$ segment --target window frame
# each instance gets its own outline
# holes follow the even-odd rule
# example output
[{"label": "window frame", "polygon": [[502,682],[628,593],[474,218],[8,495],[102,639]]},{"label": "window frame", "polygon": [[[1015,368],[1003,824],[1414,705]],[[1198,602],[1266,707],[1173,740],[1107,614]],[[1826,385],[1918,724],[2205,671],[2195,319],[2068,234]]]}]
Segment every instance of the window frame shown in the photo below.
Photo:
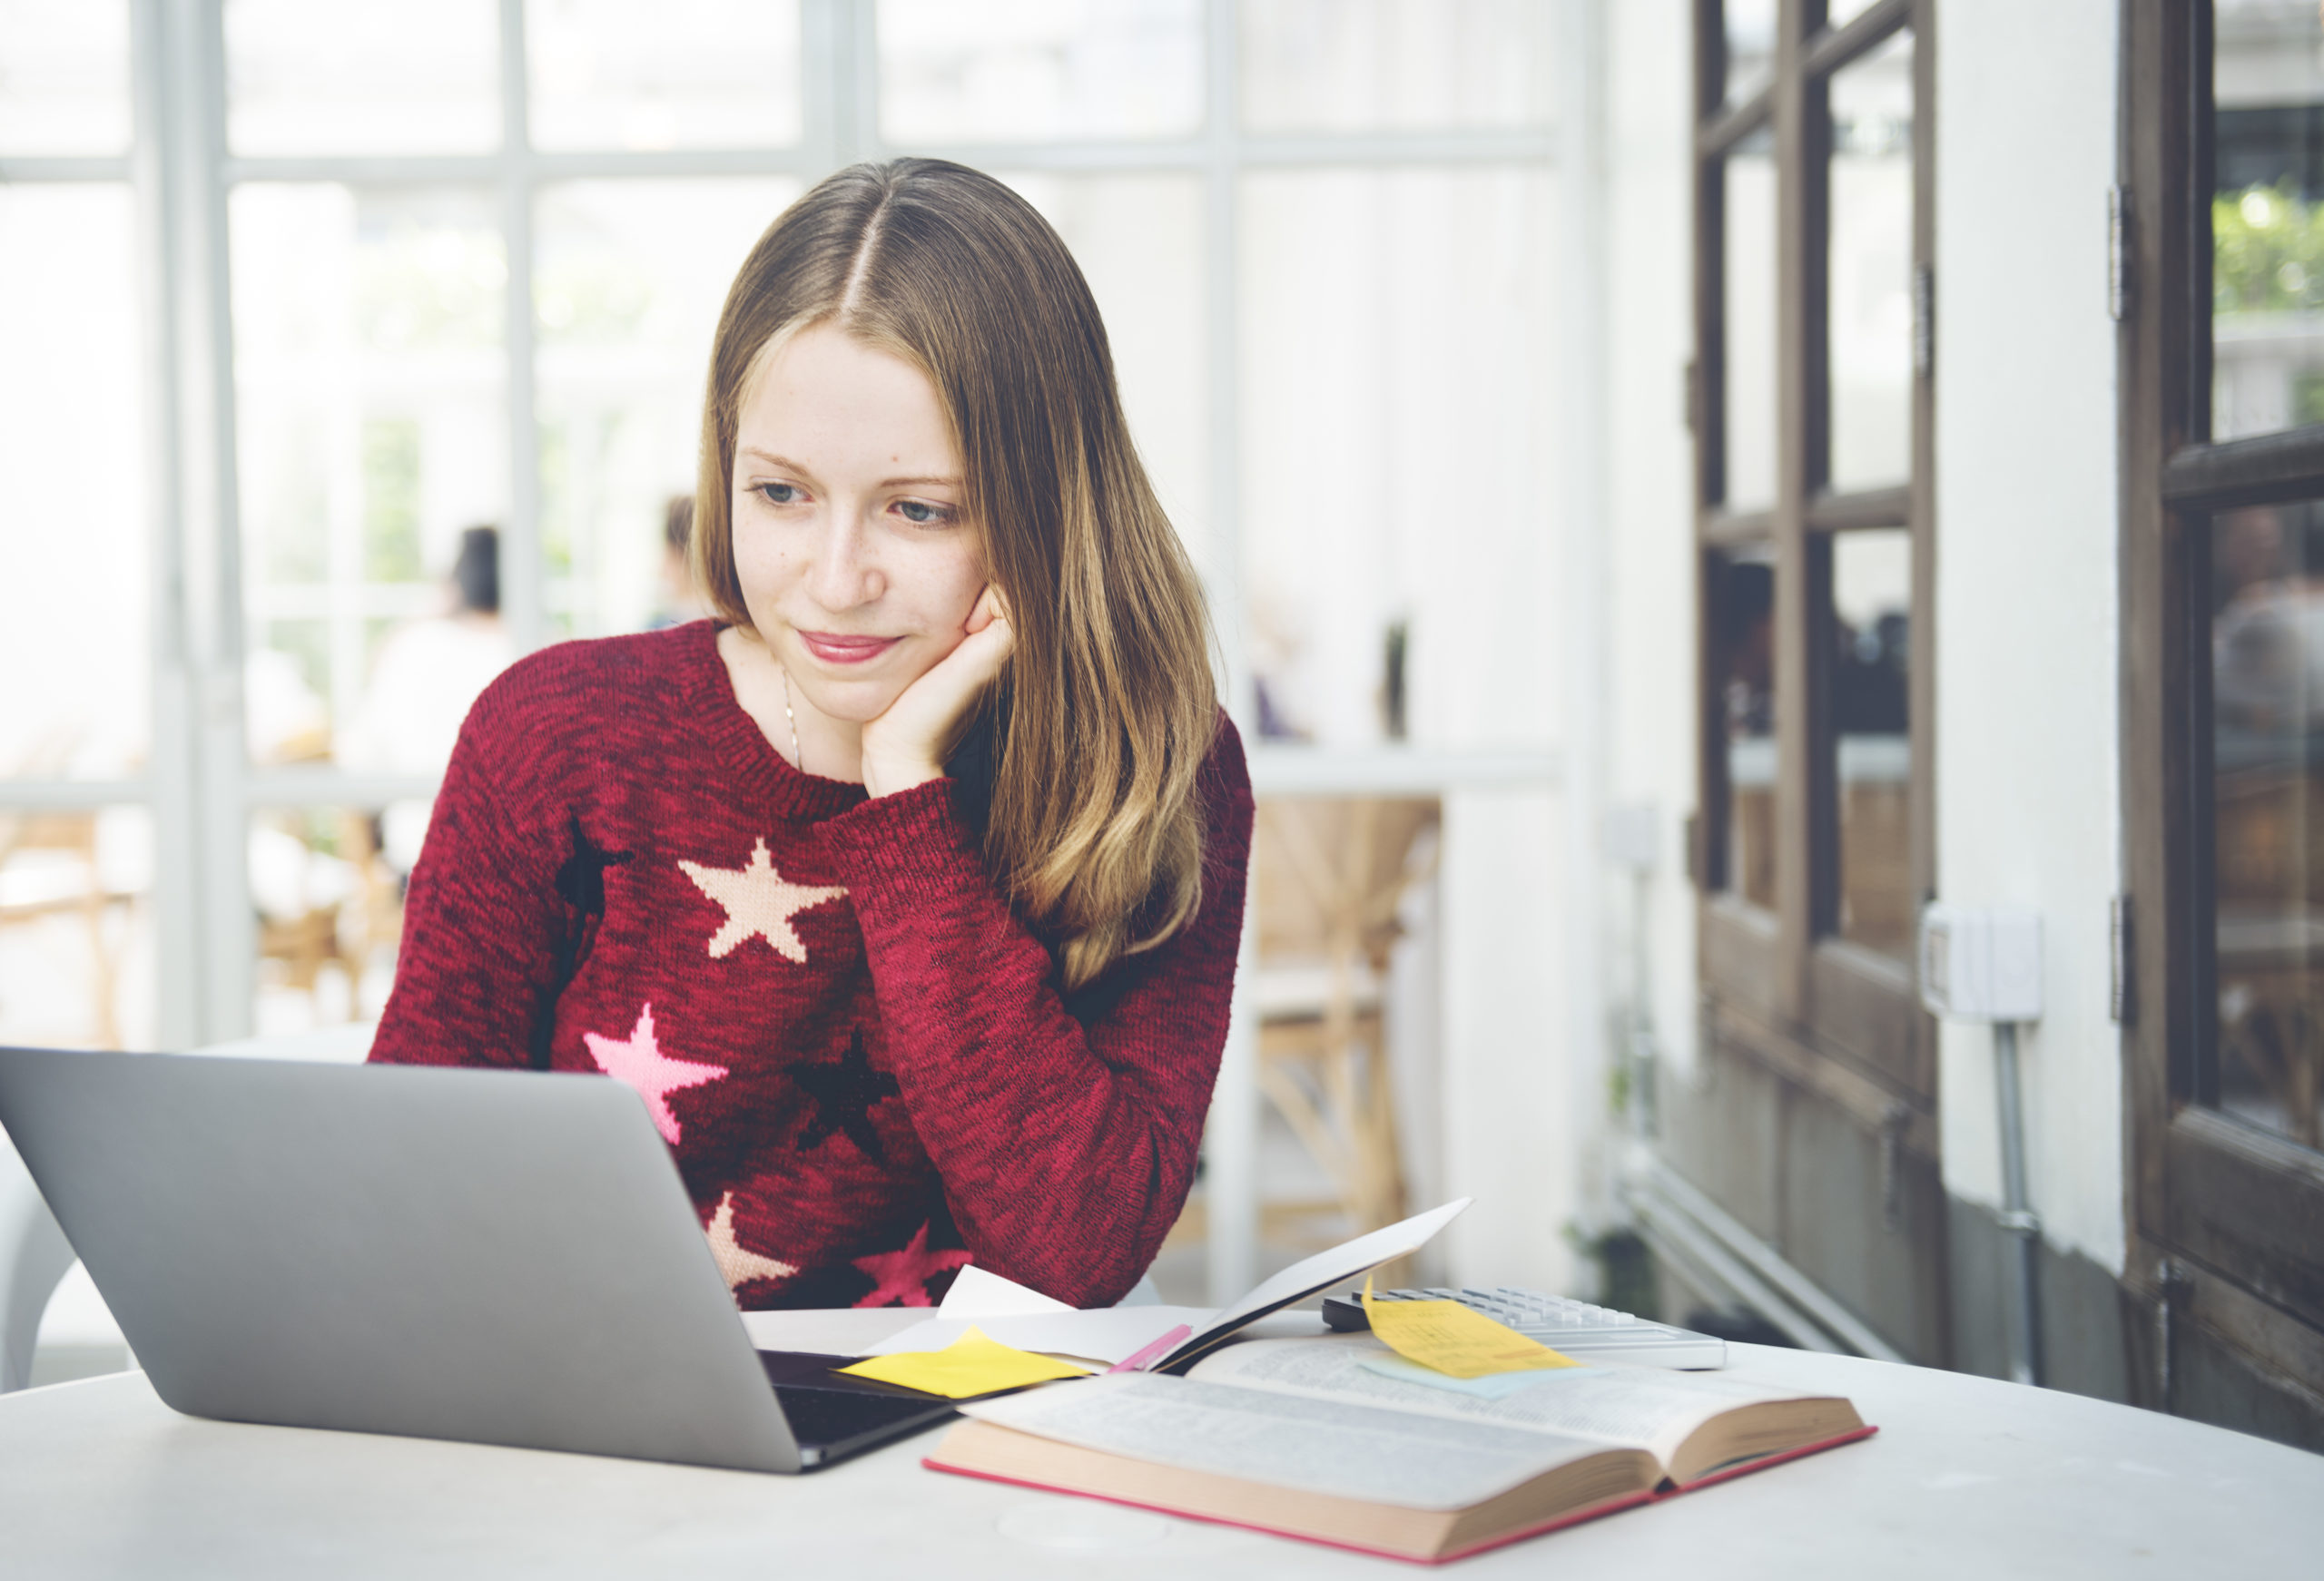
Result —
[{"label": "window frame", "polygon": [[[1744,101],[1728,103],[1723,0],[1695,0],[1694,43],[1695,362],[1689,372],[1689,421],[1695,434],[1699,632],[1711,632],[1710,582],[1720,555],[1746,546],[1771,548],[1775,565],[1775,678],[1777,729],[1776,908],[1753,908],[1726,890],[1729,795],[1716,653],[1708,639],[1699,644],[1699,812],[1693,844],[1700,973],[1714,1015],[1750,1027],[1747,1042],[1791,1045],[1777,1056],[1819,1075],[1815,1085],[1873,1125],[1893,1125],[1897,1103],[1910,1112],[1901,1134],[1910,1150],[1935,1164],[1936,1068],[1935,1025],[1918,1003],[1913,967],[1837,934],[1839,873],[1835,741],[1822,625],[1829,607],[1832,544],[1842,532],[1901,527],[1911,533],[1910,873],[1916,903],[1934,892],[1934,657],[1935,625],[1932,418],[1935,6],[1931,0],[1879,0],[1836,29],[1826,25],[1826,0],[1778,0],[1772,79]],[[1908,479],[1901,485],[1839,493],[1827,486],[1830,425],[1828,320],[1830,78],[1907,27],[1913,31],[1913,262],[1915,309]],[[1725,510],[1725,158],[1762,129],[1772,129],[1777,186],[1776,496],[1769,508],[1737,514]]]},{"label": "window frame", "polygon": [[2137,927],[2129,938],[2125,1076],[2130,1284],[2161,1311],[2157,1403],[2171,1406],[2170,1315],[2180,1309],[2276,1369],[2312,1380],[2324,1368],[2324,1154],[2232,1119],[2200,1103],[2205,1052],[2215,1037],[2213,836],[2210,802],[2208,518],[2221,509],[2324,496],[2324,424],[2216,443],[2210,438],[2212,7],[2208,0],[2159,0],[2122,8],[2126,86],[2116,260],[2122,398],[2122,783],[2127,890]]},{"label": "window frame", "polygon": [[[287,181],[468,186],[497,193],[507,276],[502,353],[507,386],[509,507],[502,521],[503,614],[520,650],[547,634],[532,294],[534,201],[543,186],[559,182],[784,174],[810,182],[854,160],[926,152],[1011,172],[1189,174],[1203,182],[1206,472],[1201,489],[1214,549],[1208,589],[1215,606],[1240,613],[1239,207],[1243,175],[1266,169],[1562,167],[1574,130],[1564,109],[1551,124],[1497,129],[1261,133],[1241,127],[1241,8],[1236,0],[1200,0],[1206,117],[1191,133],[1160,139],[890,145],[879,134],[876,0],[800,0],[802,132],[796,143],[736,149],[537,151],[530,142],[526,0],[493,0],[499,37],[500,140],[491,151],[460,155],[238,155],[227,139],[223,0],[128,0],[134,143],[122,156],[0,159],[0,180],[129,182],[137,208],[148,369],[146,413],[151,468],[153,715],[147,771],[113,781],[0,780],[0,810],[151,807],[160,859],[154,880],[157,1044],[178,1048],[247,1036],[253,1019],[257,966],[246,855],[253,811],[373,807],[433,792],[432,779],[252,765],[244,741],[241,663],[252,642],[243,574],[227,202],[241,182]],[[1346,751],[1256,748],[1254,772],[1272,786],[1354,793],[1480,786],[1543,788],[1563,779],[1556,749]],[[1247,728],[1252,676],[1239,617],[1218,622],[1226,702]],[[1571,43],[1571,5],[1536,0],[1560,9],[1559,38]]]}]

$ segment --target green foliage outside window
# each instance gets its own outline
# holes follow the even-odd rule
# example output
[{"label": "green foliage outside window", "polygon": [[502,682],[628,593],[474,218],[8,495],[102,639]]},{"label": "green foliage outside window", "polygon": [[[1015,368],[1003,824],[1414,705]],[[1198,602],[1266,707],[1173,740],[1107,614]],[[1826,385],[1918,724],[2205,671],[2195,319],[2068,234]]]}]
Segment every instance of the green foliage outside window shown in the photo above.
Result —
[{"label": "green foliage outside window", "polygon": [[2295,376],[2293,387],[2293,410],[2295,421],[2303,425],[2324,424],[2324,375],[2306,374]]},{"label": "green foliage outside window", "polygon": [[401,583],[422,580],[419,525],[420,444],[418,422],[406,418],[374,418],[364,421],[361,436],[366,580],[374,583]]},{"label": "green foliage outside window", "polygon": [[2212,214],[2214,313],[2219,315],[2304,312],[2324,309],[2324,204],[2309,202],[2289,182],[2275,188],[2257,186],[2215,197]]}]

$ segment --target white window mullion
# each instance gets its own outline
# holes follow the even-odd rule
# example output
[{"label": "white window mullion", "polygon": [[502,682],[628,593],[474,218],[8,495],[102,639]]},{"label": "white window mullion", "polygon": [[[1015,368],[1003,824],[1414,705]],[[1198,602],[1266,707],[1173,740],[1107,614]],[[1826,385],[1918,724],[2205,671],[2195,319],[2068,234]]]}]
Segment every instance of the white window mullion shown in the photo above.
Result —
[{"label": "white window mullion", "polygon": [[175,761],[156,754],[158,841],[168,897],[162,940],[177,963],[163,967],[170,1043],[213,1043],[248,1035],[253,1010],[255,927],[249,896],[241,565],[223,154],[224,107],[222,20],[219,0],[159,0],[159,208],[163,221],[158,263],[170,285],[165,312],[169,422],[162,486],[172,491],[162,565],[173,653],[157,695],[156,736],[172,738]]},{"label": "white window mullion", "polygon": [[[1248,741],[1257,740],[1246,646],[1243,639],[1240,534],[1238,253],[1239,159],[1238,17],[1235,0],[1208,0],[1206,19],[1206,123],[1205,271],[1207,339],[1208,599],[1218,633],[1227,709]],[[1257,1081],[1256,1021],[1246,993],[1256,969],[1256,886],[1246,919],[1228,1035],[1206,1131],[1206,1270],[1213,1301],[1229,1301],[1258,1281],[1260,1096]]]},{"label": "white window mullion", "polygon": [[198,1040],[197,817],[192,796],[194,753],[191,644],[182,592],[187,577],[178,480],[182,471],[174,309],[169,269],[173,167],[164,155],[167,87],[162,0],[134,0],[131,9],[133,124],[131,174],[137,211],[137,245],[144,373],[142,414],[148,460],[147,516],[150,539],[151,663],[148,783],[155,858],[150,900],[155,938],[155,1042],[162,1049],[184,1047]]},{"label": "white window mullion", "polygon": [[534,182],[529,155],[528,93],[524,0],[500,0],[502,137],[499,162],[505,259],[504,339],[510,477],[507,515],[499,531],[500,615],[517,653],[539,647],[549,636],[545,608],[546,570],[542,552],[532,290]]},{"label": "white window mullion", "polygon": [[839,122],[842,135],[833,169],[862,161],[891,157],[881,133],[879,89],[880,65],[876,15],[877,0],[843,0],[850,16],[848,50],[834,64],[838,81],[842,83],[844,118]]}]

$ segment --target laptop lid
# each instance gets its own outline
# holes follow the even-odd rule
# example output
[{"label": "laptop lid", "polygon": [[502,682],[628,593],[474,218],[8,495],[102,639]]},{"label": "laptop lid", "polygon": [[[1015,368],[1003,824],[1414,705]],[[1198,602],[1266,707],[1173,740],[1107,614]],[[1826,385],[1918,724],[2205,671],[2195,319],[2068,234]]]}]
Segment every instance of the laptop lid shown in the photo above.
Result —
[{"label": "laptop lid", "polygon": [[634,1090],[605,1077],[522,1072],[323,1065],[0,1047],[0,1123],[14,1140],[161,1398],[180,1412],[224,1419],[417,1436],[769,1471],[797,1471],[802,1459],[666,1149]]}]

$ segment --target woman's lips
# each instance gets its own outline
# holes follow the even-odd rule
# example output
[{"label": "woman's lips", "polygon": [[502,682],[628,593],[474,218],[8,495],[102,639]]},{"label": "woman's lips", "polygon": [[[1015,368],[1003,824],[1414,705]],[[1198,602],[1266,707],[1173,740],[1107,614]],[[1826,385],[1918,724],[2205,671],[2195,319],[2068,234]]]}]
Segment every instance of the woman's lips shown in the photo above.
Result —
[{"label": "woman's lips", "polygon": [[797,637],[812,656],[829,663],[853,664],[865,663],[883,653],[901,639],[894,637],[856,636],[835,633],[797,631]]}]

